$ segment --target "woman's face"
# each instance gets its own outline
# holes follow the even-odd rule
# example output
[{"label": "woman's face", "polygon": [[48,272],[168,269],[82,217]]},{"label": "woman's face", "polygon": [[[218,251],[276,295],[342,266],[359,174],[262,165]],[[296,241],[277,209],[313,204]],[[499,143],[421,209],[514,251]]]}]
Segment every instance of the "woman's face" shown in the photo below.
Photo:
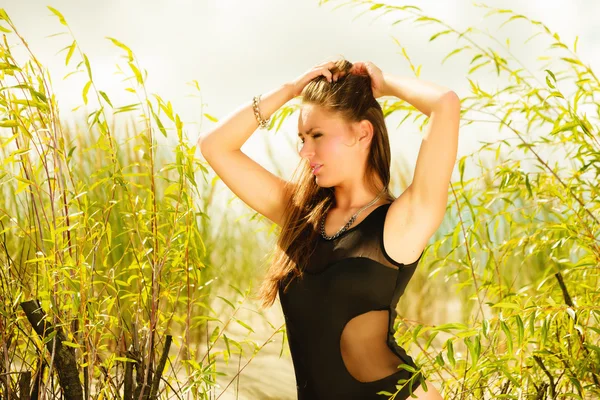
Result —
[{"label": "woman's face", "polygon": [[347,124],[336,114],[327,112],[317,105],[306,104],[301,107],[298,125],[298,150],[301,157],[308,163],[309,167],[313,164],[322,164],[314,172],[316,183],[323,187],[332,187],[363,169],[360,163],[364,163],[361,149],[362,145],[359,141],[354,129],[358,123]]}]

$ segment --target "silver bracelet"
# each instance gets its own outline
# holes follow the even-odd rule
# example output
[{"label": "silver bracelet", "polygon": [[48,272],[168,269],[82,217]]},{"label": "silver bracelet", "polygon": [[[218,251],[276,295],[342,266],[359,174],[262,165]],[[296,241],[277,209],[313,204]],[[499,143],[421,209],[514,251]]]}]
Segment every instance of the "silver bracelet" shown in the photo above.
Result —
[{"label": "silver bracelet", "polygon": [[270,123],[270,117],[266,120],[265,120],[261,118],[259,109],[258,105],[261,95],[259,95],[253,97],[253,108],[255,116],[258,122],[260,128],[267,128],[269,123]]}]

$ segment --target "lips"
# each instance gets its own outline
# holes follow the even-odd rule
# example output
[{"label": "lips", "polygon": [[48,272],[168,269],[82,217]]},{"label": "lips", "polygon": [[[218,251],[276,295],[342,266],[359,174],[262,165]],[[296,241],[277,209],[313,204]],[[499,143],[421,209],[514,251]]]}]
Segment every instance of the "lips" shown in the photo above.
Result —
[{"label": "lips", "polygon": [[314,164],[316,165],[312,168],[313,174],[314,174],[318,173],[322,167],[322,165],[320,164]]}]

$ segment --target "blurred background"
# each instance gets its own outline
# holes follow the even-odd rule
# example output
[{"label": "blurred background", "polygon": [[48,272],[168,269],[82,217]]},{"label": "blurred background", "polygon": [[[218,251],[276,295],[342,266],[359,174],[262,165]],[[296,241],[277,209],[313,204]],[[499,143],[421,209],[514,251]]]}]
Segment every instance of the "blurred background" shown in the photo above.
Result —
[{"label": "blurred background", "polygon": [[[66,274],[73,282],[51,279],[54,270],[61,277],[59,259],[40,249],[21,256],[21,272],[14,277],[10,266],[28,238],[14,236],[4,248],[14,256],[4,259],[7,305],[38,297],[46,311],[57,309],[74,318],[84,315],[85,297],[99,302],[89,320],[99,322],[98,313],[112,316],[95,327],[98,340],[87,343],[88,334],[73,325],[70,341],[75,349],[86,348],[77,358],[107,350],[131,359],[124,351],[132,344],[140,354],[153,342],[137,338],[156,328],[162,348],[165,333],[175,337],[165,375],[180,382],[180,388],[163,392],[164,398],[294,399],[296,389],[279,303],[264,312],[239,292],[256,289],[268,264],[266,259],[276,240],[275,227],[239,200],[215,175],[195,147],[198,136],[253,97],[291,81],[318,63],[341,56],[352,62],[371,61],[388,74],[415,76],[414,67],[420,66],[420,78],[446,86],[463,98],[474,96],[461,126],[457,161],[464,157],[465,169],[455,168],[453,182],[482,179],[482,197],[463,185],[460,192],[474,201],[477,212],[464,218],[480,236],[476,222],[511,183],[519,187],[516,205],[541,204],[565,191],[559,184],[546,192],[547,182],[513,181],[513,174],[537,171],[541,162],[517,146],[501,149],[511,162],[498,161],[499,149],[470,157],[486,143],[515,140],[515,134],[476,110],[486,97],[474,92],[469,78],[490,94],[508,86],[510,80],[490,66],[472,72],[473,52],[459,52],[441,63],[452,50],[465,45],[455,35],[431,36],[442,29],[435,24],[401,21],[408,14],[364,1],[220,1],[138,0],[93,2],[66,0],[48,2],[5,0],[0,4],[29,48],[13,33],[3,31],[14,58],[25,63],[33,54],[49,75],[58,113],[50,115],[62,124],[66,142],[79,144],[70,163],[77,178],[66,184],[72,200],[86,191],[106,219],[94,245],[93,207],[84,211],[80,244],[86,253]],[[474,258],[481,252],[481,279],[486,285],[498,278],[499,288],[473,287],[459,242],[464,240],[460,217],[468,205],[454,199],[461,210],[450,209],[446,220],[431,243],[433,253],[422,261],[397,309],[403,318],[398,339],[421,364],[427,364],[437,388],[444,386],[446,399],[452,397],[473,350],[469,332],[490,329],[472,313],[477,299],[492,314],[494,302],[506,303],[501,288],[516,296],[541,290],[551,275],[544,255],[526,267],[515,262],[526,257],[516,250],[527,248],[527,258],[541,249],[564,250],[562,261],[576,255],[575,234],[565,235],[559,245],[545,241],[534,251],[525,239],[577,208],[575,201],[529,222],[528,229],[506,235],[501,244],[514,246],[510,254],[466,240]],[[576,43],[578,58],[592,71],[600,67],[600,32],[597,28],[600,3],[593,0],[559,1],[555,0],[435,1],[410,3],[460,32],[472,28],[482,49],[509,46],[511,59],[545,86],[548,78],[544,70],[561,62],[547,37],[538,36],[541,29],[520,18],[501,28],[511,14],[484,15],[492,8],[506,9],[544,23],[570,48]],[[287,179],[300,160],[295,150],[297,114],[290,115],[277,130],[257,130],[241,149],[269,170]],[[401,110],[387,117],[392,152],[394,193],[397,197],[411,180],[422,137],[422,123]],[[3,222],[10,230],[14,220],[37,224],[28,212],[26,189],[9,177],[20,172],[14,154],[14,125],[4,125],[0,132],[3,143]],[[178,132],[174,118],[162,114],[164,134],[160,134],[156,118],[124,112],[103,114],[111,135],[90,128],[90,118],[105,101],[93,91],[103,91],[114,109],[159,96],[154,111],[170,109],[178,114],[182,126]],[[178,257],[169,258],[168,283],[157,278],[156,258],[146,265],[132,254],[148,256],[149,241],[163,242],[166,227],[194,232],[178,244]],[[579,138],[568,146],[568,138],[538,150],[544,164],[570,171],[573,151],[590,139]],[[165,217],[155,228],[140,209],[151,210],[152,200],[181,200],[177,193],[184,193],[185,210],[199,213],[198,219],[172,219],[174,203],[157,205]],[[119,169],[105,170],[109,165],[132,167],[123,195],[124,209],[104,214],[115,197],[113,178]],[[114,38],[132,50],[144,78],[144,89],[134,86],[124,50],[106,37]],[[597,245],[594,190],[577,192],[590,208],[588,240]],[[441,335],[410,341],[416,325],[437,326],[464,323],[438,330]],[[515,124],[527,125],[529,138],[538,138],[557,127],[528,130],[533,117],[524,112],[512,117]],[[520,353],[507,344],[505,327],[498,324],[499,339],[487,351]],[[5,346],[4,353],[19,354],[18,367],[4,366],[4,372],[34,365],[29,354]],[[48,280],[27,280],[25,260],[47,260],[31,276],[48,276]],[[86,55],[94,75],[87,105],[81,99],[89,80],[79,49]],[[5,315],[5,342],[19,323],[16,309]],[[223,375],[215,374],[203,356],[208,349],[221,352],[214,363]],[[453,370],[431,372],[442,349],[448,368],[449,356]],[[495,253],[508,271],[487,277]],[[571,99],[577,89],[574,78],[560,84],[566,98]],[[496,97],[502,103],[525,97],[526,91],[507,92]],[[198,184],[176,182],[185,164]],[[155,153],[144,148],[144,136],[151,125]],[[494,210],[502,217],[494,228],[514,226],[503,210]],[[593,101],[579,106],[580,115],[598,113]],[[506,327],[526,343],[517,318]],[[92,390],[94,398],[116,394],[100,385]],[[228,318],[233,311],[235,323],[212,325],[212,318]],[[90,381],[97,381],[105,370],[83,371]],[[74,38],[78,46],[69,64],[64,61]],[[551,107],[543,121],[549,125],[558,120]],[[467,337],[452,353],[447,341]],[[538,199],[525,196],[531,185],[539,187]],[[583,281],[595,289],[597,276],[585,275]],[[531,336],[551,321],[531,324]],[[196,255],[178,268],[192,245]],[[68,23],[67,28],[47,6],[56,9]],[[108,357],[114,364],[103,364],[108,372],[121,360]],[[593,332],[597,325],[597,315],[588,319]],[[406,2],[388,1],[386,6],[407,6]],[[50,197],[39,203],[49,207],[57,198]],[[85,264],[99,247],[98,260]],[[190,270],[202,270],[204,275],[191,277]],[[6,107],[0,119],[13,118]],[[151,160],[150,170],[135,170]],[[529,316],[526,305],[517,304],[518,309]],[[119,277],[111,290],[109,276]],[[244,347],[243,357],[231,352]],[[552,294],[560,293],[560,286],[551,287]],[[219,335],[226,330],[231,342]],[[464,335],[447,333],[458,328]],[[3,86],[12,78],[3,75]],[[487,397],[473,392],[471,398]],[[589,184],[596,178],[583,176]],[[195,165],[203,162],[205,172]]]}]

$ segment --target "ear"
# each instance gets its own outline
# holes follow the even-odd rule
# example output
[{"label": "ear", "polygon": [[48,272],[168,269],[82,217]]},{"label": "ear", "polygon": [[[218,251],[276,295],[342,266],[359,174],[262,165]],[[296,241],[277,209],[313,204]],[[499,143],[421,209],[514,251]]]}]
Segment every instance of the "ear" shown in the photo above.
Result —
[{"label": "ear", "polygon": [[356,128],[359,142],[363,148],[363,149],[367,150],[371,143],[373,137],[374,129],[372,124],[369,120],[361,120],[358,124]]}]

